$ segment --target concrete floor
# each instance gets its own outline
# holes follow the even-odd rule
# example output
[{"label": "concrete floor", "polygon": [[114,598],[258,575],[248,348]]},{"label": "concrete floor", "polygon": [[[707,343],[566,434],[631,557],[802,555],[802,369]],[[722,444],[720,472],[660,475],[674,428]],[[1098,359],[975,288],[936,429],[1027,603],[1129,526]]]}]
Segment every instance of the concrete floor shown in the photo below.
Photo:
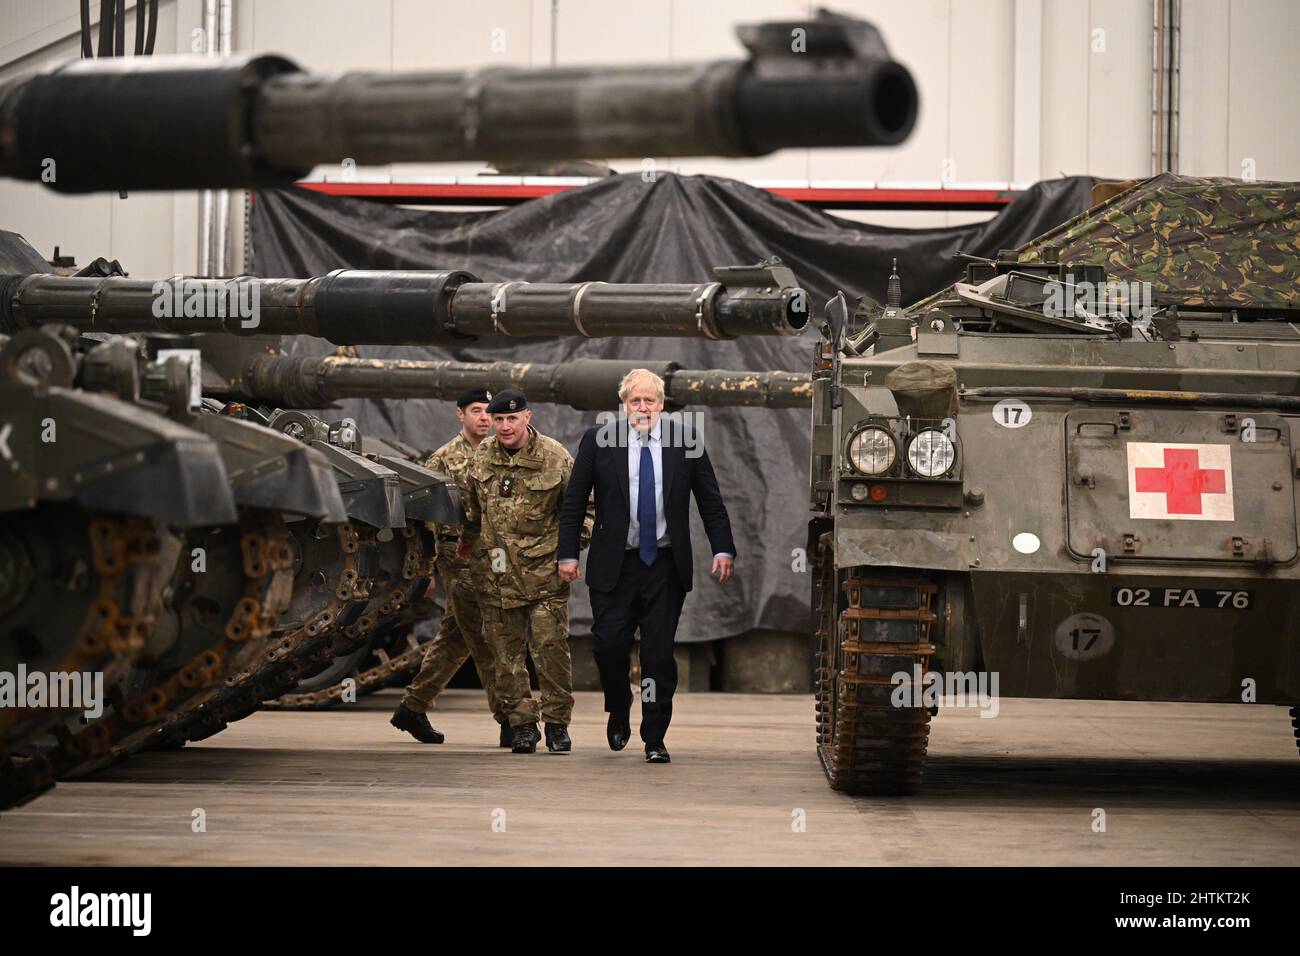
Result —
[{"label": "concrete floor", "polygon": [[[810,696],[682,694],[669,741],[672,765],[646,766],[637,741],[617,755],[607,750],[599,695],[578,694],[574,754],[520,756],[494,748],[496,733],[476,691],[448,691],[433,721],[450,739],[442,746],[421,746],[386,724],[397,695],[390,691],[326,713],[259,713],[205,742],[175,752],[140,755],[90,780],[68,783],[0,819],[0,864],[449,864],[453,865],[684,864],[886,864],[1293,865],[1300,856],[1300,764],[1285,711],[1278,707],[1005,700],[996,719],[980,719],[974,710],[943,711],[933,724],[927,789],[922,796],[895,800],[850,798],[829,791],[814,753]],[[193,833],[194,809],[206,811],[206,833]],[[1097,808],[1105,811],[1106,833],[1092,831]]]}]

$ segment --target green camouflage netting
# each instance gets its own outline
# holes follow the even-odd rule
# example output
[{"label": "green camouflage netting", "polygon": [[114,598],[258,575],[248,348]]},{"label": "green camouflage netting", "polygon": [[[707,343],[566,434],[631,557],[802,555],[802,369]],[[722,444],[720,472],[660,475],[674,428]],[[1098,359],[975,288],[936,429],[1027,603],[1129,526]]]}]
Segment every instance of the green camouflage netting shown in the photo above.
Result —
[{"label": "green camouflage netting", "polygon": [[1016,258],[1025,262],[1084,262],[1105,264],[1110,281],[1150,281],[1157,302],[1232,308],[1300,309],[1300,183],[1254,182],[1222,178],[1184,177],[1166,173],[1141,182],[1018,249]]}]

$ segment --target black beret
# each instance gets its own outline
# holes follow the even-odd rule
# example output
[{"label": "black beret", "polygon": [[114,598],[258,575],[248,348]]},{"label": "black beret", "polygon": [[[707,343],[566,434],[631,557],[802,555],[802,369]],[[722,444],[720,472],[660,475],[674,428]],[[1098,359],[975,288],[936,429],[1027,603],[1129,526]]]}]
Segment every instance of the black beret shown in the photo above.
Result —
[{"label": "black beret", "polygon": [[528,408],[527,400],[524,394],[516,389],[506,389],[497,393],[488,406],[487,411],[491,414],[503,414],[521,411]]},{"label": "black beret", "polygon": [[489,403],[492,399],[492,394],[486,387],[480,387],[467,390],[458,397],[456,403],[458,408],[462,409],[471,404],[480,403]]}]

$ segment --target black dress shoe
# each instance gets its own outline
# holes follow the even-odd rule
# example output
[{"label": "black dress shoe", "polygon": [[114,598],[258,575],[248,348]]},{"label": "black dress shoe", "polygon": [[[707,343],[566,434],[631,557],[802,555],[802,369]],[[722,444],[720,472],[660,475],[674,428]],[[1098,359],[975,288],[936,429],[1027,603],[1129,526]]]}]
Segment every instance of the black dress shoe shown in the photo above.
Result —
[{"label": "black dress shoe", "polygon": [[555,753],[569,753],[572,748],[572,742],[567,730],[567,725],[547,723],[545,727],[545,738],[548,751]]},{"label": "black dress shoe", "polygon": [[445,736],[431,725],[426,714],[412,710],[404,705],[399,704],[390,721],[393,726],[410,734],[421,743],[432,744],[440,744],[444,742]]},{"label": "black dress shoe", "polygon": [[506,748],[512,747],[513,739],[513,731],[507,719],[499,724],[499,747]]},{"label": "black dress shoe", "polygon": [[646,745],[645,761],[648,763],[669,763],[671,759],[669,753],[663,744]]},{"label": "black dress shoe", "polygon": [[607,740],[612,751],[620,751],[625,748],[630,739],[630,722],[629,715],[610,713],[607,724]]},{"label": "black dress shoe", "polygon": [[513,753],[530,754],[536,752],[536,745],[541,738],[535,724],[516,725],[513,729],[512,743],[511,748]]}]

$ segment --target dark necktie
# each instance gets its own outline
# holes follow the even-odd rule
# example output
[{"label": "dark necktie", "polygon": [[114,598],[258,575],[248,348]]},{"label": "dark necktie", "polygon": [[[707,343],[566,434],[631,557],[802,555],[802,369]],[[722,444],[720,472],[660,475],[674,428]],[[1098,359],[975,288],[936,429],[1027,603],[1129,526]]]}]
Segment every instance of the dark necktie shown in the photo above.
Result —
[{"label": "dark necktie", "polygon": [[639,524],[639,555],[645,566],[651,566],[657,558],[657,514],[655,496],[655,475],[652,455],[648,440],[643,440],[640,455],[637,516]]}]

